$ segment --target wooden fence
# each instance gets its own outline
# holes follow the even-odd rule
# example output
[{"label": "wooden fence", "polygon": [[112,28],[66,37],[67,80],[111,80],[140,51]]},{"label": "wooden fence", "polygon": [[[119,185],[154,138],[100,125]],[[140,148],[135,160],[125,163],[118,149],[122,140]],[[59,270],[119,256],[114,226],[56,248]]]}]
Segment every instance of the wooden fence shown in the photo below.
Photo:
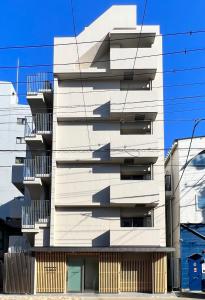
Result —
[{"label": "wooden fence", "polygon": [[34,273],[34,259],[30,254],[22,253],[6,253],[4,256],[4,291],[5,293],[22,294],[28,294],[33,293]]}]

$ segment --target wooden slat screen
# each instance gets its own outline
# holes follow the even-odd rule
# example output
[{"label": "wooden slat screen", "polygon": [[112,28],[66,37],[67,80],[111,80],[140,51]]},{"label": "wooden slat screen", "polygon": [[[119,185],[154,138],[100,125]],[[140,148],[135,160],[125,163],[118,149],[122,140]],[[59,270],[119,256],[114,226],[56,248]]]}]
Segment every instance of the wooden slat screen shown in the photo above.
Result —
[{"label": "wooden slat screen", "polygon": [[167,291],[167,255],[164,253],[153,253],[153,293],[166,293]]},{"label": "wooden slat screen", "polygon": [[28,294],[33,293],[34,276],[34,259],[30,254],[22,253],[6,253],[4,256],[4,292],[7,293],[22,294],[26,293]]},{"label": "wooden slat screen", "polygon": [[36,270],[37,274],[36,283],[36,292],[39,293],[61,293],[65,292],[66,276],[66,254],[64,253],[56,252],[50,253],[43,252],[39,253],[36,253]]},{"label": "wooden slat screen", "polygon": [[102,293],[118,293],[119,291],[119,274],[120,270],[119,255],[118,253],[100,253],[99,258],[99,292]]},{"label": "wooden slat screen", "polygon": [[121,259],[120,285],[120,291],[123,292],[152,292],[152,258],[150,255],[142,254],[122,254]]}]

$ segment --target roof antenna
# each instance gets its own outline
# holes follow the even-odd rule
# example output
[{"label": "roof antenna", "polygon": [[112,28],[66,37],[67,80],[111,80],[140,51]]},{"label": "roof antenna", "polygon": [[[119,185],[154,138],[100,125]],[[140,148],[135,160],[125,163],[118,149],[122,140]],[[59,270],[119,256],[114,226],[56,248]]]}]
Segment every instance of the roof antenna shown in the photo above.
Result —
[{"label": "roof antenna", "polygon": [[17,66],[16,81],[16,94],[18,98],[19,88],[19,68],[20,70],[19,61],[19,57],[17,60]]}]

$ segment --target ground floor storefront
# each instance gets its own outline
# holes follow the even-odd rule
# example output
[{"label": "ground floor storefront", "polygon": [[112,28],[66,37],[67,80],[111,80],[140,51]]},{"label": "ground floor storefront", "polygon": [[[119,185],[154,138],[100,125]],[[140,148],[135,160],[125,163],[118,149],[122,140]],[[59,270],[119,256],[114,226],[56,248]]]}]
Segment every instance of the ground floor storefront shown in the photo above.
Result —
[{"label": "ground floor storefront", "polygon": [[35,273],[34,292],[39,293],[88,293],[92,292],[97,293],[121,293],[125,292],[154,293],[167,293],[167,254],[164,252],[150,252],[146,253],[124,252],[94,252],[90,253],[82,252],[37,252],[33,254],[35,258],[35,264],[34,271]]}]

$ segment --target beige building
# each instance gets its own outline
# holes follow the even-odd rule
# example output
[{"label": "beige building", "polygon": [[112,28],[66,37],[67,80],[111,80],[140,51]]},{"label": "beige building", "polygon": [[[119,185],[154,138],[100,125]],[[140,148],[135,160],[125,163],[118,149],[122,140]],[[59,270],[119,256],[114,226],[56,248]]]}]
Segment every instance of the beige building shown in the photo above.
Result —
[{"label": "beige building", "polygon": [[33,151],[25,163],[24,178],[25,191],[29,204],[23,209],[22,231],[28,236],[36,257],[35,272],[35,292],[80,292],[93,291],[103,293],[134,292],[166,292],[167,288],[166,280],[167,274],[166,257],[171,248],[166,248],[165,225],[164,158],[163,107],[163,89],[158,87],[163,86],[162,65],[162,56],[155,56],[162,53],[162,39],[159,26],[146,26],[136,25],[136,6],[113,6],[76,37],[55,38],[54,57],[54,82],[53,91],[46,77],[29,77],[28,101],[33,115],[26,137],[27,146]]}]

